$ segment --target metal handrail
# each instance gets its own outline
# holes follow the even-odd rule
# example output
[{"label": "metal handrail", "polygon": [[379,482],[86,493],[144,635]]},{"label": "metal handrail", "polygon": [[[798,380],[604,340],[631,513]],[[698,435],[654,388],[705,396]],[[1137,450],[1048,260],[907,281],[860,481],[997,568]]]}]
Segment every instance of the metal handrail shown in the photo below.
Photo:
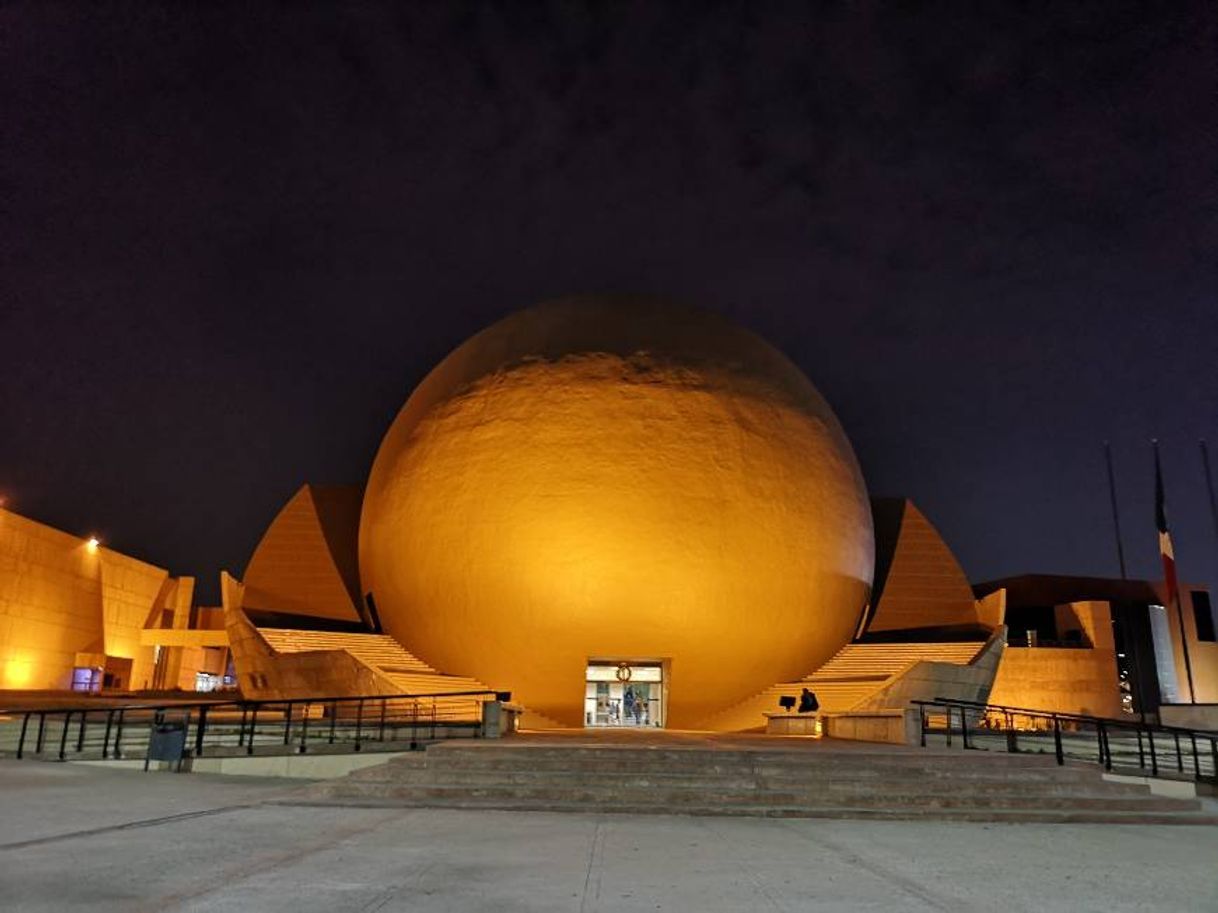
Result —
[{"label": "metal handrail", "polygon": [[1129,726],[1140,725],[1158,730],[1175,731],[1185,734],[1192,732],[1205,736],[1218,738],[1218,730],[1206,730],[1187,727],[1172,726],[1168,724],[1143,724],[1138,721],[1112,717],[1103,717],[1065,712],[1039,710],[951,698],[937,698],[932,701],[910,701],[914,704],[963,706],[979,710],[987,710],[1024,716],[1043,718],[1056,717],[1060,720],[1074,720],[1088,722],[1100,720],[1118,726]]},{"label": "metal handrail", "polygon": [[225,706],[243,707],[258,704],[296,705],[308,703],[351,703],[374,700],[390,700],[435,697],[464,697],[505,694],[509,695],[505,700],[510,699],[510,693],[485,689],[457,692],[443,692],[416,694],[411,693],[359,696],[335,696],[282,699],[184,702],[180,701],[145,704],[126,704],[109,707],[84,704],[68,707],[44,708],[8,708],[0,707],[0,715],[13,715],[29,713],[87,712],[99,712],[112,709],[135,710],[158,710],[206,706],[210,707]]},{"label": "metal handrail", "polygon": [[[1133,770],[1156,777],[1166,776],[1172,767],[1176,776],[1190,776],[1196,781],[1218,782],[1218,732],[1152,724],[1139,721],[1033,709],[938,697],[933,700],[911,700],[911,705],[918,707],[920,720],[920,744],[926,748],[928,735],[943,735],[947,746],[953,746],[953,733],[959,733],[962,748],[986,750],[981,743],[1000,732],[1007,753],[1022,753],[1042,734],[1052,733],[1054,755],[1059,765],[1064,765],[1067,759],[1098,763],[1107,770]],[[1020,729],[1014,724],[1019,717],[1045,722],[1043,729]],[[943,727],[931,725],[935,709],[942,711]],[[980,725],[996,719],[1004,725]],[[1085,741],[1075,738],[1091,730]],[[975,720],[971,730],[969,723],[970,716]],[[1044,752],[1043,747],[1029,749]],[[958,715],[959,727],[954,726]]]},{"label": "metal handrail", "polygon": [[[328,750],[395,750],[399,744],[414,749],[424,743],[456,735],[481,736],[481,705],[490,700],[510,701],[511,693],[486,690],[469,691],[358,696],[339,696],[266,700],[209,701],[120,705],[105,707],[82,705],[53,708],[28,708],[0,710],[1,715],[22,718],[14,756],[23,759],[31,746],[34,754],[44,758],[49,752],[60,760],[97,755],[102,759],[129,757],[131,745],[141,746],[140,726],[147,726],[145,746],[151,751],[153,729],[164,725],[181,726],[188,754],[198,758],[210,752],[305,754],[311,745],[324,743]],[[311,719],[328,719],[328,726],[310,728]],[[182,723],[167,721],[167,714],[180,715]]]}]

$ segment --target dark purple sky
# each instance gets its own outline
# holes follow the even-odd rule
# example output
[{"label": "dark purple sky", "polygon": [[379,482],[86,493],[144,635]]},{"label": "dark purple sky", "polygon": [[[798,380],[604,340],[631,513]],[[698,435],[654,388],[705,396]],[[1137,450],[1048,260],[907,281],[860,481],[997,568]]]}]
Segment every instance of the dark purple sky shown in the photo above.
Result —
[{"label": "dark purple sky", "polygon": [[1218,583],[1218,545],[1208,515],[1196,439],[1218,440],[1218,4],[986,6],[971,19],[954,3],[920,16],[897,4],[854,4],[824,14],[817,5],[742,4],[695,17],[696,5],[622,4],[592,12],[577,5],[408,4],[325,8],[6,5],[0,16],[0,489],[12,509],[200,579],[206,599],[222,566],[238,573],[275,510],[303,482],[362,482],[382,433],[417,381],[452,347],[490,321],[543,298],[590,290],[673,295],[726,313],[783,348],[827,395],[853,439],[873,493],[910,495],[936,521],[974,580],[1029,571],[1116,574],[1101,443],[1112,439],[1132,571],[1156,573],[1149,437],[1160,436],[1182,576]]}]

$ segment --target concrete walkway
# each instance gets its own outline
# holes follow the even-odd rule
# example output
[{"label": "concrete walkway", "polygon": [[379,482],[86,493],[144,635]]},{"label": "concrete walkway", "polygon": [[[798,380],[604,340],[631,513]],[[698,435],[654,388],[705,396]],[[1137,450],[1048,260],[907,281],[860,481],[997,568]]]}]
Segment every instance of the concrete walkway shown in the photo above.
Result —
[{"label": "concrete walkway", "polygon": [[1218,828],[1081,825],[1003,825],[613,816],[566,814],[308,807],[282,804],[300,784],[250,778],[121,771],[85,766],[6,761],[0,768],[0,906],[4,911],[327,911],[706,911],[1098,911],[1218,911]]}]

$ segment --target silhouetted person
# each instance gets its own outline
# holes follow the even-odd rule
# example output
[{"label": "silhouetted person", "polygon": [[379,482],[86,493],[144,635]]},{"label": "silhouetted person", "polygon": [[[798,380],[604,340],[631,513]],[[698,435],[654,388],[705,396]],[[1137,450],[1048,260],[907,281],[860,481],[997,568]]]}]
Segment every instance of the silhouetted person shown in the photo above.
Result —
[{"label": "silhouetted person", "polygon": [[801,694],[798,710],[799,713],[813,713],[819,710],[819,702],[814,693],[804,687]]}]

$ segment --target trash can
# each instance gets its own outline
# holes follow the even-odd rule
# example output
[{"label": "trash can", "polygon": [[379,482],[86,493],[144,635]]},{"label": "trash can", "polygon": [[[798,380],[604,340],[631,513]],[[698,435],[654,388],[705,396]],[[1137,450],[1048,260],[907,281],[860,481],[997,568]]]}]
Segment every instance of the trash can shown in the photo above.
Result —
[{"label": "trash can", "polygon": [[182,759],[187,755],[185,750],[189,715],[180,720],[168,720],[158,714],[151,725],[144,768],[147,772],[151,761],[162,761],[175,762],[177,771],[181,770]]}]

